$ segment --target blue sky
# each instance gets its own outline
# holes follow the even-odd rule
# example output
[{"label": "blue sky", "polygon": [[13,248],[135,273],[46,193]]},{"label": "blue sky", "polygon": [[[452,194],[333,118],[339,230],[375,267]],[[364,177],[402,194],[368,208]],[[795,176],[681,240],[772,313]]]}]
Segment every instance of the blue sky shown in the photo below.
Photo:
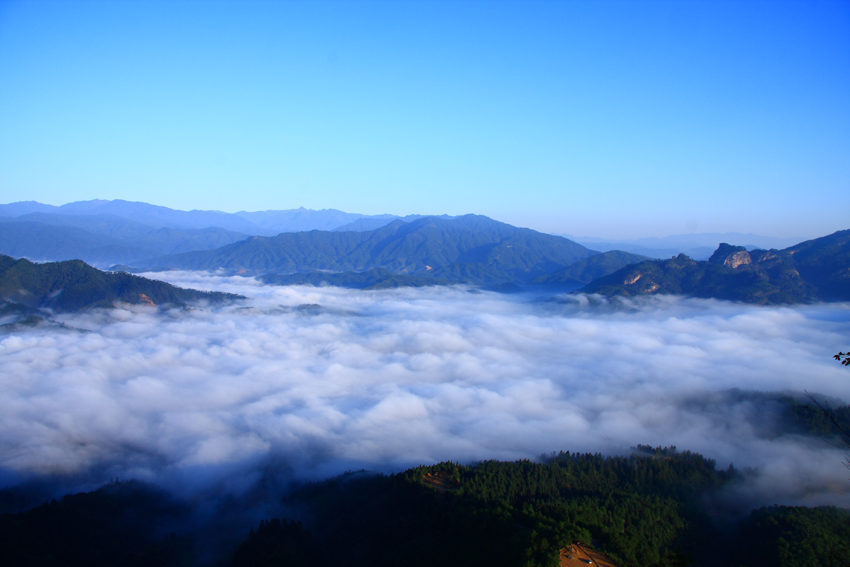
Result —
[{"label": "blue sky", "polygon": [[850,2],[677,2],[151,2],[0,2],[0,202],[34,200],[54,204],[95,198],[139,200],[181,209],[257,210],[308,207],[367,213],[475,213],[549,232],[624,238],[698,232],[750,232],[778,236],[818,236],[850,226]]}]

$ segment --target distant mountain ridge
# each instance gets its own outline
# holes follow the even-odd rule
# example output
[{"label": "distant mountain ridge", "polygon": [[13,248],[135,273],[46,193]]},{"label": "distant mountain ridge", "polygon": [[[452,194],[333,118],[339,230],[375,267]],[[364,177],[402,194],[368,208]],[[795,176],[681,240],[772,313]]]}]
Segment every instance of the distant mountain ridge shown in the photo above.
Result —
[{"label": "distant mountain ridge", "polygon": [[[331,209],[318,211],[301,208],[292,210],[227,213],[216,211],[179,211],[149,204],[117,200],[94,200],[67,204],[57,207],[30,201],[0,205],[0,253],[40,261],[81,259],[99,267],[180,267],[192,269],[223,269],[252,274],[317,272],[300,280],[362,287],[363,278],[357,274],[374,270],[387,270],[394,277],[373,275],[371,285],[421,285],[412,275],[431,278],[428,284],[459,283],[494,285],[522,282],[560,269],[596,253],[567,240],[468,214],[459,223],[451,224],[458,217],[411,215],[406,216],[353,214]],[[624,265],[622,259],[606,262],[609,271]],[[328,272],[349,272],[349,276],[329,278]],[[569,284],[569,290],[585,282],[576,281]],[[643,259],[632,255],[630,261]]]},{"label": "distant mountain ridge", "polygon": [[679,294],[697,297],[723,299],[758,304],[787,304],[850,300],[850,230],[844,230],[781,250],[748,250],[744,247],[721,244],[708,261],[696,261],[683,254],[669,260],[654,260],[628,266],[594,281],[578,291],[585,293],[596,293],[607,296],[634,296],[658,294]]},{"label": "distant mountain ridge", "polygon": [[247,235],[215,227],[195,229],[156,228],[113,215],[61,215],[42,213],[31,213],[17,217],[0,217],[0,253],[40,261],[57,261],[73,259],[80,259],[95,265],[106,266],[118,263],[127,263],[157,256],[194,250],[215,248],[247,238]]},{"label": "distant mountain ridge", "polygon": [[[371,215],[345,212],[333,209],[314,210],[302,208],[295,209],[229,213],[210,210],[199,210],[183,211],[146,203],[121,200],[98,200],[78,201],[59,206],[47,205],[32,201],[19,202],[0,205],[0,217],[20,217],[37,213],[44,215],[82,216],[111,215],[156,228],[189,229],[204,229],[214,227],[246,235],[274,236],[280,233],[314,230],[334,230],[361,219],[370,221],[373,229],[401,217],[389,214]],[[349,228],[345,230],[359,230],[356,228]],[[419,214],[410,216],[420,218]]]},{"label": "distant mountain ridge", "polygon": [[596,253],[569,240],[506,224],[479,215],[466,215],[452,219],[425,217],[408,223],[398,220],[376,230],[365,232],[339,232],[317,231],[281,234],[274,237],[255,237],[214,250],[174,255],[155,259],[147,267],[204,270],[222,269],[235,272],[283,274],[321,270],[340,272],[360,272],[380,268],[398,274],[432,276],[438,278],[477,283],[499,283],[516,280],[523,282],[565,267]]},{"label": "distant mountain ridge", "polygon": [[[27,201],[0,206],[0,253],[40,261],[80,259],[101,267],[114,266],[127,271],[160,269],[221,270],[231,273],[262,276],[272,284],[340,285],[357,289],[463,283],[506,292],[532,288],[554,292],[585,291],[607,295],[682,294],[767,304],[843,300],[847,299],[849,262],[842,233],[793,245],[782,250],[754,248],[754,244],[787,240],[738,233],[689,235],[631,241],[660,246],[694,246],[701,256],[714,258],[726,249],[723,244],[712,256],[704,245],[719,236],[733,236],[737,245],[730,255],[741,258],[732,264],[699,260],[678,253],[672,260],[647,262],[648,256],[622,250],[598,251],[566,238],[508,225],[483,216],[362,215],[330,209],[315,211],[302,208],[292,210],[225,213],[218,211],[179,211],[146,203],[94,200],[54,206]],[[636,249],[665,252],[635,245]]]}]

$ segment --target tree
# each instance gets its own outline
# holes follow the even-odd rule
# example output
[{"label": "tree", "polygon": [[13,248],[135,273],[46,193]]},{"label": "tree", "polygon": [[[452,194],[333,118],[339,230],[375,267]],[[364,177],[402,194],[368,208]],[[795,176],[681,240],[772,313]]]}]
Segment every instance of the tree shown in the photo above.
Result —
[{"label": "tree", "polygon": [[[830,422],[841,438],[845,446],[850,450],[850,432],[839,423],[834,414],[827,401],[822,404],[811,394],[806,391],[805,394],[815,405],[817,409],[807,406],[809,410],[815,413],[826,417]],[[840,352],[832,357],[839,361],[842,365],[850,367],[850,351],[846,352]],[[844,464],[850,470],[850,454],[848,454]]]}]

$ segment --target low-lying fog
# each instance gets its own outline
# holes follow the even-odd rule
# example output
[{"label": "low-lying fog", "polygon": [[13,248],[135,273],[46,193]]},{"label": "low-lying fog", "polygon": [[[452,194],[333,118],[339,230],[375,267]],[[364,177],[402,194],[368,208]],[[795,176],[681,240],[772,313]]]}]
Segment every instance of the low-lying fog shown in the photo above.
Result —
[{"label": "low-lying fog", "polygon": [[561,302],[442,287],[380,291],[264,286],[249,278],[171,272],[146,275],[183,286],[240,293],[250,298],[235,305],[168,311],[139,307],[57,317],[72,329],[40,328],[0,336],[0,485],[45,475],[74,477],[77,488],[92,488],[112,477],[145,479],[181,490],[220,486],[239,492],[273,468],[280,477],[324,478],[356,467],[389,472],[444,460],[518,459],[561,450],[627,454],[635,444],[674,445],[717,459],[718,467],[758,468],[749,490],[760,503],[826,503],[850,506],[850,484],[842,450],[810,438],[759,434],[760,412],[744,397],[722,393],[733,388],[764,391],[805,390],[850,399],[850,372],[831,357],[850,346],[850,305],[768,308],[713,301],[662,297],[621,305],[561,295]]}]

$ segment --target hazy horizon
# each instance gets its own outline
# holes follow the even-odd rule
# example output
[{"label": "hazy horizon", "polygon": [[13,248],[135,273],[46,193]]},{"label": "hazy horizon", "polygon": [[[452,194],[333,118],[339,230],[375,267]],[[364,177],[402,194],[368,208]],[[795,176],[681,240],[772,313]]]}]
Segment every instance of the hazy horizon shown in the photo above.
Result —
[{"label": "hazy horizon", "polygon": [[[779,240],[787,240],[789,245],[826,235],[818,233],[780,237],[774,234],[757,234],[750,232],[727,231],[723,233],[711,232],[689,232],[672,234],[660,233],[638,235],[630,238],[621,238],[601,236],[597,234],[590,234],[578,235],[567,233],[548,233],[571,239],[606,241],[616,242],[621,241],[636,241],[668,238],[682,236],[698,236],[704,234],[739,234],[745,236],[754,236],[771,238]],[[343,211],[337,208],[331,207],[324,209],[310,209],[306,207],[295,207],[288,209],[259,209],[255,211],[242,210],[232,211],[225,211],[217,209],[206,209],[198,207],[187,209],[171,209],[186,212],[198,211],[209,212],[221,212],[229,214],[276,211],[281,210],[289,211],[294,210],[321,211],[330,210],[367,216],[391,215],[402,218],[406,216],[390,212],[378,213],[374,215],[369,215],[355,211]],[[68,204],[80,202],[108,202],[114,200],[128,200],[122,199],[110,199],[94,198],[81,201],[73,201],[57,203],[46,203],[33,200],[18,201],[6,203],[0,203],[2,205],[24,203],[36,203],[58,207]],[[430,216],[440,216],[447,213],[408,213],[413,215]],[[150,203],[142,201],[128,201],[158,206],[164,206],[157,203]],[[519,226],[523,228],[528,228],[542,232],[546,232],[532,226]],[[474,211],[451,216],[462,216],[466,214],[481,214]],[[494,217],[494,221],[507,222]]]},{"label": "hazy horizon", "polygon": [[244,210],[333,208],[365,214],[479,214],[543,232],[594,235],[611,239],[707,232],[736,232],[807,238],[847,228],[844,203],[850,186],[850,7],[844,1],[800,2],[367,2],[30,2],[11,0],[0,4],[0,194],[4,201],[34,200],[50,204],[97,198],[119,198],[183,209]]}]

